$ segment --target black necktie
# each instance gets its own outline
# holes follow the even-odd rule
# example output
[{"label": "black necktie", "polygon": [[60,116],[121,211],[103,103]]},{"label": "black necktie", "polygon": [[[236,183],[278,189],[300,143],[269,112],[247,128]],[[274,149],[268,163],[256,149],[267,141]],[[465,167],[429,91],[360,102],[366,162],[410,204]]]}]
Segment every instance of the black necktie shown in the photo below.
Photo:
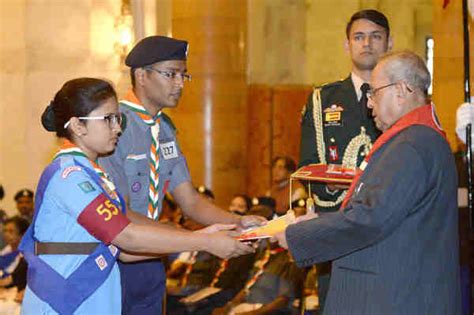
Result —
[{"label": "black necktie", "polygon": [[361,98],[359,102],[360,109],[362,114],[367,116],[370,120],[372,117],[372,110],[367,107],[368,100],[367,93],[370,88],[369,84],[365,83],[363,83],[360,88],[362,94]]}]

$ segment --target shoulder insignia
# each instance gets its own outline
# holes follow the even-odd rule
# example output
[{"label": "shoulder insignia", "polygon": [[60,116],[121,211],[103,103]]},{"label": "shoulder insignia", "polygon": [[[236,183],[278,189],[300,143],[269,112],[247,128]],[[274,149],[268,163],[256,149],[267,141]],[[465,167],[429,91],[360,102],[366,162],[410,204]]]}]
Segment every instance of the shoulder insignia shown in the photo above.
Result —
[{"label": "shoulder insignia", "polygon": [[[305,103],[301,110],[300,123],[301,123],[303,118],[306,114],[308,110],[308,104],[310,102]],[[309,100],[311,100],[313,96],[314,93],[318,93],[316,92],[321,89],[321,86],[315,86],[317,85],[313,86],[313,90],[309,96]]]},{"label": "shoulder insignia", "polygon": [[75,165],[74,166],[70,166],[64,169],[61,175],[62,178],[65,179],[72,173],[76,171],[80,171],[83,169],[79,166]]},{"label": "shoulder insignia", "polygon": [[325,89],[334,87],[338,87],[339,86],[343,83],[344,79],[340,79],[340,80],[328,83],[325,83],[319,86],[317,86],[321,89]]},{"label": "shoulder insignia", "polygon": [[174,124],[171,119],[166,113],[162,112],[161,117],[163,120],[171,126],[172,130],[176,132],[177,130],[176,126]]},{"label": "shoulder insignia", "polygon": [[61,168],[66,168],[72,165],[76,165],[75,164],[73,157],[70,155],[63,155],[58,157]]}]

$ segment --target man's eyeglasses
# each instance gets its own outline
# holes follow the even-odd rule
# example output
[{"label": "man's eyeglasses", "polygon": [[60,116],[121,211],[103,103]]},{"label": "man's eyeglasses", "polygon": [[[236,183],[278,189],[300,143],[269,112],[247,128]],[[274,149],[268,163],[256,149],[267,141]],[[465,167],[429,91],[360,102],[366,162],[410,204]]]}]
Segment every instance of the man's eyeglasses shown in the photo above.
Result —
[{"label": "man's eyeglasses", "polygon": [[178,72],[176,71],[168,71],[156,69],[152,67],[146,67],[143,69],[147,70],[154,71],[166,78],[170,79],[171,80],[175,80],[179,77],[180,78],[184,81],[191,81],[192,77],[190,74]]},{"label": "man's eyeglasses", "polygon": [[391,86],[393,86],[399,83],[400,82],[393,82],[395,83],[391,83],[374,89],[372,88],[370,88],[367,92],[367,96],[368,98],[372,98],[376,96],[376,93],[383,89],[387,88]]},{"label": "man's eyeglasses", "polygon": [[376,96],[376,93],[383,89],[396,85],[400,83],[405,83],[406,88],[409,93],[413,92],[413,91],[408,85],[405,81],[401,80],[403,81],[399,81],[382,86],[374,89],[370,88],[367,92],[367,97],[372,99],[372,98]]},{"label": "man's eyeglasses", "polygon": [[[98,116],[80,117],[76,117],[80,120],[105,120],[108,124],[110,128],[113,128],[122,123],[122,118],[121,113],[113,113],[102,116]],[[65,129],[69,126],[70,122],[70,120],[64,124],[64,129]]]}]

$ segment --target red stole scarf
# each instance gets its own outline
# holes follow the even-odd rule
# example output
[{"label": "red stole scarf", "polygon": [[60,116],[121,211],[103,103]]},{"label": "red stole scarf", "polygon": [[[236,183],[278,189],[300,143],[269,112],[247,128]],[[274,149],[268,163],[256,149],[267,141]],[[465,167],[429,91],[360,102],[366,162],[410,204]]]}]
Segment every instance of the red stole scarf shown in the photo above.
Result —
[{"label": "red stole scarf", "polygon": [[340,209],[344,209],[349,201],[359,181],[360,177],[363,173],[373,154],[386,144],[389,140],[405,129],[415,125],[420,125],[430,127],[437,132],[447,140],[445,132],[441,128],[438,122],[433,104],[429,104],[417,108],[402,117],[391,127],[386,131],[377,139],[368,155],[366,157],[361,165],[360,169],[357,173],[353,180],[346,196],[340,208]]}]

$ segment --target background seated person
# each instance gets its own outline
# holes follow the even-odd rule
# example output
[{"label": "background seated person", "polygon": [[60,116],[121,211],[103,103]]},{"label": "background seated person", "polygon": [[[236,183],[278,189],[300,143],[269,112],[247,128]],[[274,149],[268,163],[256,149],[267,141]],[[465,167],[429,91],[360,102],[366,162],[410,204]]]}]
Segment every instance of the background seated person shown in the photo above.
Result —
[{"label": "background seated person", "polygon": [[28,189],[22,189],[15,194],[14,199],[16,203],[16,207],[20,216],[25,219],[31,222],[33,216],[34,210],[34,192]]},{"label": "background seated person", "polygon": [[[230,259],[221,259],[215,256],[211,258],[210,264],[212,264],[213,277],[209,284],[200,291],[207,290],[211,287],[220,289],[219,292],[193,302],[188,302],[185,298],[180,301],[186,305],[188,313],[195,312],[199,314],[211,314],[213,309],[224,306],[229,301],[242,289],[246,282],[252,269],[253,264],[255,260],[255,254],[250,254]],[[275,209],[275,200],[270,197],[258,197],[253,199],[255,204],[247,214],[252,215],[257,215],[265,218],[269,221],[273,217]],[[261,244],[255,243],[255,247]]]},{"label": "background seated person", "polygon": [[16,300],[21,301],[23,295],[22,293],[26,286],[27,264],[20,252],[17,250],[22,237],[28,228],[30,222],[18,216],[6,219],[4,227],[3,236],[7,244],[0,253],[0,287],[9,288],[17,287],[18,296]]},{"label": "background seated person", "polygon": [[[279,216],[285,214],[289,208],[290,180],[290,175],[296,171],[296,163],[290,157],[284,156],[277,156],[272,163],[272,183],[271,188],[266,195],[274,198],[276,202],[276,214]],[[303,185],[297,181],[293,181],[292,186],[292,191],[291,202],[301,198],[306,198],[306,191]]]},{"label": "background seated person", "polygon": [[[167,279],[168,307],[170,310],[174,309],[175,302],[173,296],[181,297],[194,292],[200,289],[208,283],[209,283],[212,275],[210,271],[211,266],[209,262],[213,256],[207,253],[194,251],[195,252],[183,252],[172,262],[170,268],[167,272]],[[183,228],[194,231],[204,228],[204,226],[198,223],[187,216],[183,216],[180,224]],[[199,186],[195,189],[203,196],[213,203],[214,195],[211,190],[203,186]]]},{"label": "background seated person", "polygon": [[247,195],[243,194],[237,194],[236,196],[235,194],[231,201],[228,209],[230,212],[235,213],[241,215],[245,215],[250,209],[251,205],[251,201],[249,197]]},{"label": "background seated person", "polygon": [[212,315],[230,314],[291,314],[291,304],[298,294],[298,290],[301,286],[302,278],[302,270],[296,267],[288,252],[277,245],[268,241],[263,241],[266,246],[258,255],[258,257],[255,261],[253,270],[244,287],[233,299],[222,307],[214,309]]}]

